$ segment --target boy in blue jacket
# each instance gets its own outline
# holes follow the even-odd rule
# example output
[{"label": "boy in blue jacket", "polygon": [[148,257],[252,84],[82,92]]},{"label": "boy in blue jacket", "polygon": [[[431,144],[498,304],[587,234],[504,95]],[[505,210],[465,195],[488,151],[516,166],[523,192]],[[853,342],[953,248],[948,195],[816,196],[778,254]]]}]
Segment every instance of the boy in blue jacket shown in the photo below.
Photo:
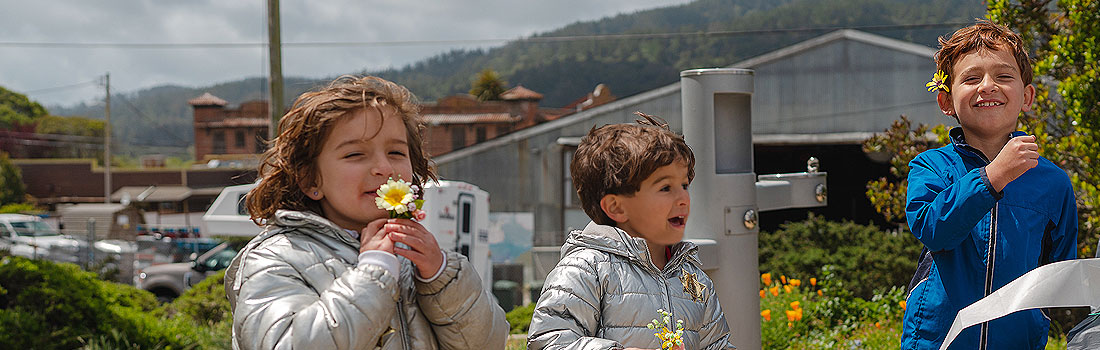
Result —
[{"label": "boy in blue jacket", "polygon": [[[940,39],[941,48],[935,55],[938,72],[928,86],[930,91],[938,91],[937,101],[944,114],[955,118],[961,126],[950,130],[951,144],[919,154],[910,164],[906,212],[911,231],[925,246],[906,302],[901,349],[939,349],[958,311],[1036,267],[1047,263],[1076,258],[1077,212],[1073,189],[1066,173],[1039,154],[1035,137],[1015,130],[1019,114],[1030,110],[1035,95],[1030,62],[1018,35],[1004,26],[983,21],[957,31],[948,39]],[[1015,313],[963,331],[949,349],[1044,349],[1050,321],[1039,309]]]}]

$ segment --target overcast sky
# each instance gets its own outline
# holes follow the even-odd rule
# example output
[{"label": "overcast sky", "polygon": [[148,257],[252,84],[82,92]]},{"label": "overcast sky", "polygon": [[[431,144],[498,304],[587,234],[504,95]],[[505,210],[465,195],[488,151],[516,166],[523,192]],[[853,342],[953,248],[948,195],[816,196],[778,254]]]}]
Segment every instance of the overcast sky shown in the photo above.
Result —
[{"label": "overcast sky", "polygon": [[[198,87],[244,78],[267,75],[267,49],[260,46],[232,47],[157,47],[79,46],[54,44],[177,44],[244,43],[259,44],[267,42],[266,0],[189,0],[185,1],[131,0],[0,0],[0,86],[22,93],[47,106],[91,102],[103,99],[102,75],[110,71],[112,91],[125,93],[160,85],[171,84]],[[281,0],[282,39],[283,43],[441,41],[489,39],[515,39],[555,29],[577,21],[594,20],[622,13],[691,2],[687,0],[556,0],[552,1],[494,0],[425,1],[415,0],[335,0],[327,1]],[[324,77],[360,71],[402,66],[452,49],[499,46],[502,42],[488,43],[442,43],[394,45],[300,47],[283,47],[283,75],[301,77]]]}]

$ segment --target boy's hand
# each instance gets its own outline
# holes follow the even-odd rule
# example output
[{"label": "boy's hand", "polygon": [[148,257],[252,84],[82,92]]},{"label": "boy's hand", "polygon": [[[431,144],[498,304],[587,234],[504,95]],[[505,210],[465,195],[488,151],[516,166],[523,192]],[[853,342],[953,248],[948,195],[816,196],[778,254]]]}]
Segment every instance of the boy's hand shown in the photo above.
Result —
[{"label": "boy's hand", "polygon": [[1038,148],[1034,135],[1026,135],[1012,138],[1008,142],[1001,150],[996,157],[986,168],[986,172],[990,182],[996,191],[1001,191],[1006,185],[1020,176],[1028,170],[1037,166],[1039,157]]},{"label": "boy's hand", "polygon": [[406,244],[410,249],[398,247],[393,248],[394,253],[406,257],[416,265],[420,278],[426,279],[435,275],[443,263],[443,255],[433,235],[419,223],[408,219],[389,219],[383,228],[393,242],[400,242]]},{"label": "boy's hand", "polygon": [[394,245],[392,240],[387,236],[387,232],[383,229],[383,225],[385,225],[388,219],[383,218],[372,221],[360,232],[360,253],[373,250],[378,250],[394,254]]}]

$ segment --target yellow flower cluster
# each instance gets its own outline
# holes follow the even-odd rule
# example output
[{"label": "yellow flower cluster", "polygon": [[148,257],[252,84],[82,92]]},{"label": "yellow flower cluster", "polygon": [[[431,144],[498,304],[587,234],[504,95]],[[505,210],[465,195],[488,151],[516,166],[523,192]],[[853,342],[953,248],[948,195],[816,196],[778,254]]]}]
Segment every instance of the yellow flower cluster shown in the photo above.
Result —
[{"label": "yellow flower cluster", "polygon": [[659,308],[657,313],[661,314],[661,323],[656,319],[652,320],[646,327],[657,332],[655,335],[661,343],[661,350],[669,350],[683,345],[683,320],[676,320],[676,330],[672,332],[671,313]]}]

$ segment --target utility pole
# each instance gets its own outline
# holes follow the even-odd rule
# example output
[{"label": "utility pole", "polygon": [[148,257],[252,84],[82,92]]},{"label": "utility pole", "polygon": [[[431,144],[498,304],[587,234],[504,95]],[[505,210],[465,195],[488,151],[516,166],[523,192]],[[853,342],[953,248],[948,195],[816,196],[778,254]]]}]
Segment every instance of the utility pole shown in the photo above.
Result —
[{"label": "utility pole", "polygon": [[283,75],[281,69],[281,52],[280,21],[279,0],[267,0],[269,52],[269,82],[270,102],[271,124],[269,128],[268,140],[273,140],[278,133],[278,129],[279,121],[283,114],[284,101],[283,84]]},{"label": "utility pole", "polygon": [[111,191],[112,187],[111,178],[111,127],[110,118],[111,114],[110,109],[111,105],[110,98],[110,86],[109,71],[105,77],[105,89],[106,93],[105,104],[105,127],[104,160],[105,171],[104,174],[104,191],[105,195],[104,199],[104,203],[111,203]]}]

